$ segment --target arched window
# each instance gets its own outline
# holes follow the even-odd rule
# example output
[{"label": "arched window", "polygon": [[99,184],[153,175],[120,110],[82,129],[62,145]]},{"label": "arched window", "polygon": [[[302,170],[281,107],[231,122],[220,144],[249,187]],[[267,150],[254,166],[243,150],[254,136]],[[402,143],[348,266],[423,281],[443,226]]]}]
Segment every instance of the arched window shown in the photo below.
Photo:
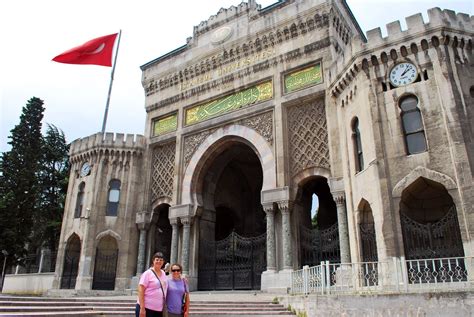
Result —
[{"label": "arched window", "polygon": [[357,116],[353,121],[352,127],[353,135],[352,133],[353,138],[354,156],[355,156],[356,166],[356,171],[358,172],[363,170],[364,168],[364,162],[362,148],[361,137],[359,127],[359,122]]},{"label": "arched window", "polygon": [[117,216],[118,207],[119,203],[120,195],[120,188],[121,184],[120,180],[114,179],[113,179],[109,182],[108,199],[106,212],[106,216]]},{"label": "arched window", "polygon": [[402,111],[401,116],[406,147],[408,154],[414,154],[423,152],[427,150],[425,135],[420,111],[418,107],[418,99],[415,95],[410,95],[400,100],[399,105]]},{"label": "arched window", "polygon": [[84,194],[85,182],[81,182],[79,185],[78,190],[75,209],[74,218],[78,218],[81,216],[83,205],[84,198]]}]

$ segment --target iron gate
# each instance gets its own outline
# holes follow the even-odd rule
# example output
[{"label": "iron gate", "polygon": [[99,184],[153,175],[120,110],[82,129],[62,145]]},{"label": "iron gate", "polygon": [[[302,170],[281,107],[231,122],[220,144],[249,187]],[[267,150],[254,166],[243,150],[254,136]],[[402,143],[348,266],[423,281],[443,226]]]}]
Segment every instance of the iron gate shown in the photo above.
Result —
[{"label": "iron gate", "polygon": [[424,224],[415,221],[402,213],[401,218],[403,237],[406,260],[435,258],[460,257],[464,256],[462,241],[455,206],[453,206],[443,218],[436,222]]},{"label": "iron gate", "polygon": [[243,237],[233,232],[227,237],[218,241],[211,241],[201,240],[200,243],[198,289],[203,290],[246,289],[260,289],[261,274],[266,268],[266,233],[255,237]]},{"label": "iron gate", "polygon": [[78,266],[79,262],[80,250],[70,250],[70,249],[66,251],[64,260],[63,273],[62,272],[61,284],[60,289],[75,289],[76,280],[78,272]]},{"label": "iron gate", "polygon": [[114,290],[115,286],[116,269],[118,256],[118,250],[100,250],[98,247],[96,254],[94,271],[92,289],[101,290]]},{"label": "iron gate", "polygon": [[337,222],[329,228],[323,230],[300,227],[301,261],[301,266],[308,265],[310,266],[319,265],[321,261],[329,261],[333,263],[340,263],[340,254],[338,230],[338,224]]},{"label": "iron gate", "polygon": [[362,258],[362,262],[377,262],[378,258],[376,242],[376,237],[375,232],[374,223],[361,223],[359,226],[360,230]]}]

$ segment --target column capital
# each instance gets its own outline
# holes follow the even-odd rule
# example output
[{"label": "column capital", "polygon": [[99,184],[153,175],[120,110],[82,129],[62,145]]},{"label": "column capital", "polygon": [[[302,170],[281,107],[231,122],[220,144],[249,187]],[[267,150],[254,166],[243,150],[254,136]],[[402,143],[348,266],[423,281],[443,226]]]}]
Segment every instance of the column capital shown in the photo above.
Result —
[{"label": "column capital", "polygon": [[272,202],[268,203],[263,203],[262,206],[264,211],[268,216],[269,212],[271,214],[273,214],[274,210],[274,206]]},{"label": "column capital", "polygon": [[193,218],[192,216],[183,216],[185,217],[180,217],[180,221],[183,225],[184,226],[190,226],[192,224]]},{"label": "column capital", "polygon": [[176,218],[169,218],[169,221],[171,226],[178,225],[179,221],[178,220],[180,219]]},{"label": "column capital", "polygon": [[141,211],[136,213],[136,217],[135,221],[137,225],[138,229],[143,230],[148,230],[149,227],[151,222],[152,214],[146,211]]},{"label": "column capital", "polygon": [[289,213],[291,210],[293,206],[293,201],[289,200],[284,200],[276,202],[281,213]]},{"label": "column capital", "polygon": [[336,205],[344,205],[346,200],[344,192],[334,192],[332,193],[333,197],[334,201],[335,201]]}]

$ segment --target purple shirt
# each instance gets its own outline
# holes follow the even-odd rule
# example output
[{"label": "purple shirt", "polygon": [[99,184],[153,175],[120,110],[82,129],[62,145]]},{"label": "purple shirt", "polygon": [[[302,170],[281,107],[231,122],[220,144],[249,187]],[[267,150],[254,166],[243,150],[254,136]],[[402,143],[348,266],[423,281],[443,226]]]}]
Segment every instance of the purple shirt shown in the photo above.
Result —
[{"label": "purple shirt", "polygon": [[[155,275],[150,269],[149,269],[142,273],[139,283],[139,285],[143,285],[145,287],[144,298],[145,304],[145,308],[150,309],[156,311],[163,311],[163,293],[160,284]],[[167,293],[167,281],[165,273],[162,269],[158,276],[163,284],[164,291],[165,297]],[[139,303],[139,301],[136,302]]]},{"label": "purple shirt", "polygon": [[168,290],[166,299],[168,311],[174,314],[182,314],[183,299],[183,295],[188,291],[188,287],[184,280],[185,279],[175,280],[170,276],[168,276]]}]

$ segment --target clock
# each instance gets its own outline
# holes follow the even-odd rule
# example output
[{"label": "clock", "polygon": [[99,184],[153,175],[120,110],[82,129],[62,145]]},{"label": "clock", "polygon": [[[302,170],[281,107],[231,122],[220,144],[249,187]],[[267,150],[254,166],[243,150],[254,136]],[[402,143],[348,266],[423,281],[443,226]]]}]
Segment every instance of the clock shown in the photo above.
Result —
[{"label": "clock", "polygon": [[80,176],[83,177],[84,177],[90,174],[91,170],[91,165],[87,162],[85,162],[82,166],[80,170]]},{"label": "clock", "polygon": [[412,83],[416,80],[418,76],[418,72],[416,66],[409,62],[403,62],[396,65],[390,70],[389,79],[392,85],[396,87],[407,85]]}]

